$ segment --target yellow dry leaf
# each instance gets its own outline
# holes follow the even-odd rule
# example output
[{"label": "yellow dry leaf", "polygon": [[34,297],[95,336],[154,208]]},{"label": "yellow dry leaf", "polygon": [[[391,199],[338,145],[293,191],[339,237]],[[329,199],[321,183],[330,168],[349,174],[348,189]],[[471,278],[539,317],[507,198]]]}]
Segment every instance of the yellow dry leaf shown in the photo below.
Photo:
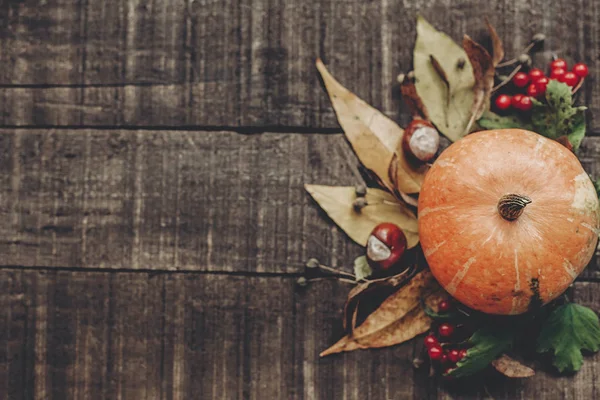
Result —
[{"label": "yellow dry leaf", "polygon": [[[321,75],[335,111],[339,123],[358,158],[365,167],[374,172],[388,189],[393,190],[394,186],[388,175],[388,171],[390,163],[398,146],[402,140],[404,130],[382,113],[369,105],[339,83],[329,72],[320,59],[316,59],[316,66]],[[418,193],[426,170],[422,168],[412,167],[405,161],[400,163],[402,179],[398,179],[398,189],[406,193]],[[404,159],[404,154],[398,156]]]},{"label": "yellow dry leaf", "polygon": [[425,270],[416,275],[411,281],[389,297],[359,326],[349,335],[344,337],[331,347],[320,354],[321,356],[358,349],[384,347],[395,345],[411,339],[429,329],[432,321],[424,312],[420,304],[421,298],[430,306],[437,303],[448,296],[435,279],[429,270]]},{"label": "yellow dry leaf", "polygon": [[520,362],[505,354],[504,354],[498,358],[491,363],[497,371],[508,377],[513,378],[523,378],[530,377],[535,375],[535,371],[531,368],[524,365]]},{"label": "yellow dry leaf", "polygon": [[365,198],[368,205],[357,212],[352,205],[356,198],[355,187],[338,187],[306,184],[305,188],[319,205],[338,226],[353,240],[361,245],[366,246],[369,235],[375,226],[383,222],[390,222],[399,226],[406,236],[409,249],[413,247],[418,243],[418,224],[415,214],[388,192],[378,189],[368,188]]},{"label": "yellow dry leaf", "polygon": [[[416,80],[415,84],[418,94],[427,110],[430,120],[434,123],[438,130],[452,141],[456,141],[465,135],[465,130],[471,115],[470,111],[473,103],[473,89],[474,81],[473,70],[464,50],[445,34],[435,29],[424,18],[419,17],[417,21],[417,38],[414,49],[414,69]],[[444,82],[432,60],[432,56],[443,70],[449,85]]]}]

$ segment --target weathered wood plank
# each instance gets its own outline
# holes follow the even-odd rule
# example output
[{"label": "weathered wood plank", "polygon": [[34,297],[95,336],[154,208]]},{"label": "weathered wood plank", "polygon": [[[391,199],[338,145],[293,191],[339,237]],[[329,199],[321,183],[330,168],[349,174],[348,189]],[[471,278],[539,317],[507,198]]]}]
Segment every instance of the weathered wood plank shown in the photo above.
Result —
[{"label": "weathered wood plank", "polygon": [[[11,270],[2,270],[0,300],[1,337],[5,345],[0,348],[0,387],[9,398],[60,399],[182,399],[199,398],[222,399],[316,399],[349,398],[353,399],[414,398],[486,398],[484,384],[493,398],[521,398],[554,399],[558,393],[565,399],[593,398],[600,356],[588,356],[581,372],[573,377],[554,377],[551,372],[542,372],[528,380],[508,380],[491,373],[485,380],[454,388],[428,376],[427,367],[415,371],[412,362],[420,345],[417,341],[385,349],[360,351],[318,359],[318,353],[341,336],[341,307],[349,287],[332,281],[314,283],[305,288],[297,288],[293,277],[247,277],[205,274],[169,274]],[[600,303],[598,283],[577,283],[575,291],[577,300],[598,310]]]},{"label": "weathered wood plank", "polygon": [[[296,134],[270,134],[244,135],[228,132],[58,130],[54,131],[4,130],[0,136],[0,217],[4,222],[0,227],[0,265],[97,268],[273,272],[301,272],[306,259],[316,257],[330,265],[348,267],[361,250],[327,219],[302,188],[305,183],[353,185],[361,180],[357,161],[342,135]],[[582,163],[590,173],[599,178],[600,138],[585,139],[581,152]],[[600,277],[600,266],[594,261],[584,277]]]},{"label": "weathered wood plank", "polygon": [[41,6],[36,2],[9,1],[0,5],[0,60],[4,67],[0,75],[0,125],[71,126],[261,126],[338,127],[334,115],[314,68],[314,59],[321,55],[337,78],[367,101],[399,121],[406,122],[408,115],[401,105],[395,81],[396,74],[410,70],[416,15],[421,14],[459,41],[464,33],[483,38],[483,16],[488,15],[505,41],[508,56],[517,56],[535,32],[547,34],[546,50],[535,59],[542,66],[553,52],[572,60],[583,61],[590,66],[592,78],[586,85],[583,101],[590,106],[589,127],[600,131],[600,121],[592,116],[600,111],[600,70],[598,53],[600,32],[600,1],[577,4],[562,0],[548,7],[538,0],[503,0],[495,3],[493,10],[485,0],[466,0],[451,3],[447,0],[411,1],[311,0],[299,4],[282,0],[236,1],[169,1],[119,0],[99,2],[77,2],[65,0],[48,0]]},{"label": "weathered wood plank", "polygon": [[332,265],[346,265],[361,252],[319,212],[303,189],[304,182],[353,185],[360,180],[356,160],[342,136],[289,134],[244,135],[220,132],[110,131],[5,131],[0,136],[0,214],[5,222],[0,228],[1,265],[103,268],[278,272],[299,272],[308,258],[315,256]]}]

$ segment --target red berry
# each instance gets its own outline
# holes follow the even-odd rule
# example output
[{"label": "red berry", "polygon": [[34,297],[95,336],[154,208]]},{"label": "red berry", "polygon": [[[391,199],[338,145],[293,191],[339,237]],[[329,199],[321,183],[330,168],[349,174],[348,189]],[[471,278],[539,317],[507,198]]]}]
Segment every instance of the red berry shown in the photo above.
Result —
[{"label": "red berry", "polygon": [[449,366],[443,370],[444,377],[442,377],[446,380],[451,380],[455,377],[452,376],[449,376],[447,375],[455,369],[455,367],[451,366]]},{"label": "red berry", "polygon": [[433,346],[439,345],[438,339],[432,334],[425,336],[424,343],[427,349],[431,348]]},{"label": "red berry", "polygon": [[448,357],[451,362],[456,363],[461,359],[459,350],[453,349],[448,353]]},{"label": "red berry", "polygon": [[445,300],[442,300],[438,305],[438,311],[442,313],[445,313],[451,310],[452,306],[450,302]]},{"label": "red berry", "polygon": [[521,100],[519,104],[519,108],[518,109],[522,111],[528,111],[532,109],[533,104],[530,96],[524,96]]},{"label": "red berry", "polygon": [[550,64],[550,69],[553,70],[558,68],[567,69],[567,62],[563,59],[558,58],[558,59],[553,60]]},{"label": "red berry", "polygon": [[541,78],[545,76],[542,70],[535,68],[534,68],[529,71],[529,77],[532,82],[534,82],[540,78]]},{"label": "red berry", "polygon": [[443,323],[439,326],[438,331],[440,336],[446,338],[450,337],[454,331],[454,327],[451,324],[447,323]]},{"label": "red berry", "polygon": [[496,108],[500,110],[507,110],[511,105],[511,96],[503,94],[496,97],[495,102]]},{"label": "red berry", "polygon": [[537,88],[540,95],[542,95],[546,92],[547,86],[549,82],[549,79],[545,77],[543,77],[538,79],[534,82]]},{"label": "red berry", "polygon": [[436,361],[441,360],[443,354],[443,350],[441,346],[437,345],[435,345],[428,349],[428,354],[431,360],[432,360]]},{"label": "red berry", "polygon": [[526,86],[529,81],[529,77],[526,73],[520,72],[513,77],[512,81],[515,86],[521,88]]},{"label": "red berry", "polygon": [[440,361],[442,363],[447,363],[448,361],[448,352],[445,351],[442,355]]},{"label": "red berry", "polygon": [[536,85],[532,83],[527,88],[527,95],[532,97],[536,97],[540,96],[540,94]]},{"label": "red berry", "polygon": [[512,99],[511,103],[512,107],[518,109],[521,100],[524,96],[521,94],[517,94],[513,96]]},{"label": "red berry", "polygon": [[576,74],[578,77],[583,78],[587,77],[587,76],[589,72],[587,65],[583,63],[578,63],[573,66],[572,72]]},{"label": "red berry", "polygon": [[401,229],[396,225],[392,223],[381,223],[375,227],[368,238],[367,247],[367,259],[374,272],[386,272],[399,266],[400,260],[407,246],[407,240],[405,235]]},{"label": "red berry", "polygon": [[565,83],[569,86],[573,87],[577,85],[579,81],[580,78],[573,72],[567,72],[564,77],[564,83]]},{"label": "red berry", "polygon": [[552,70],[550,75],[550,79],[554,79],[560,82],[564,82],[564,78],[567,71],[563,68],[556,68]]},{"label": "red berry", "polygon": [[461,349],[459,353],[460,353],[459,355],[460,359],[462,359],[467,356],[467,350],[465,349]]}]

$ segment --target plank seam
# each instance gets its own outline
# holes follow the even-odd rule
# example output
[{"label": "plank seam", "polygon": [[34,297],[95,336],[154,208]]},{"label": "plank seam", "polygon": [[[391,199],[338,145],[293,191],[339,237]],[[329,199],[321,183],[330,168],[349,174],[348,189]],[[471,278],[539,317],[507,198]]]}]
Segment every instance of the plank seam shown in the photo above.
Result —
[{"label": "plank seam", "polygon": [[[264,272],[242,271],[234,271],[214,270],[210,271],[182,270],[167,270],[145,269],[119,268],[77,267],[63,267],[33,266],[5,265],[7,266],[0,266],[0,271],[21,271],[28,270],[44,272],[51,272],[55,271],[62,272],[105,273],[111,273],[115,274],[122,273],[137,273],[155,275],[180,274],[183,275],[218,275],[247,277],[278,278],[293,278],[306,277],[306,274],[301,272]],[[600,276],[593,276],[591,277],[580,277],[574,282],[600,283]]]}]

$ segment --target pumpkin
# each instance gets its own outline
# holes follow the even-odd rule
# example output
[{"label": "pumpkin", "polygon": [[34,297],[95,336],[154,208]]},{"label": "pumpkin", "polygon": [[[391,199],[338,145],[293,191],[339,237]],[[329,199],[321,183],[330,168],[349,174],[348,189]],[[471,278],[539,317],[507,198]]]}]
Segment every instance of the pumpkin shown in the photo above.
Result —
[{"label": "pumpkin", "polygon": [[583,270],[593,255],[597,244],[599,228],[598,198],[593,184],[574,154],[559,143],[528,131],[516,129],[505,129],[479,132],[465,137],[448,147],[435,162],[424,179],[418,203],[419,237],[425,257],[435,277],[450,294],[468,307],[490,314],[519,314],[547,303],[561,294]]}]

